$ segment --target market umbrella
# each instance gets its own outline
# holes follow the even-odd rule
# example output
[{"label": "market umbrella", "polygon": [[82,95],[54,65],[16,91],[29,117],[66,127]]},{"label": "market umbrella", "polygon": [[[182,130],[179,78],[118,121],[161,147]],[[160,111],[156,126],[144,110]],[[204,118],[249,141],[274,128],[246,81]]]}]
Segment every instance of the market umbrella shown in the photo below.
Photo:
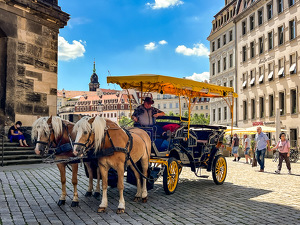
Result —
[{"label": "market umbrella", "polygon": [[[275,133],[276,131],[276,127],[260,126],[262,130],[262,132],[271,133]],[[244,129],[250,132],[257,132],[257,128],[258,126],[254,127],[251,127]]]}]

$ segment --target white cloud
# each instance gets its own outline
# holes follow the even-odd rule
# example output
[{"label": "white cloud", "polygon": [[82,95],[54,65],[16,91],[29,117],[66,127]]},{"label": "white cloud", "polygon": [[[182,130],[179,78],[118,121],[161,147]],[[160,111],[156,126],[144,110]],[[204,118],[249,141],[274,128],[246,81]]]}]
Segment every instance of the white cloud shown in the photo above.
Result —
[{"label": "white cloud", "polygon": [[85,52],[86,51],[84,46],[86,43],[85,41],[79,40],[80,41],[73,40],[71,44],[62,37],[60,35],[58,38],[58,59],[62,61],[67,61],[78,58],[79,57],[83,57]]},{"label": "white cloud", "polygon": [[155,3],[149,3],[149,1],[146,5],[150,6],[152,9],[156,9],[167,8],[183,4],[183,1],[179,0],[155,0]]},{"label": "white cloud", "polygon": [[150,42],[149,44],[143,45],[145,46],[145,50],[153,50],[158,47],[157,46],[155,43],[155,42]]},{"label": "white cloud", "polygon": [[209,56],[209,50],[204,44],[200,43],[196,44],[195,43],[193,48],[188,48],[184,45],[179,45],[176,49],[175,51],[178,53],[183,54],[189,56],[193,55],[198,56]]},{"label": "white cloud", "polygon": [[164,45],[168,43],[167,41],[163,40],[159,41],[160,46],[161,45]]},{"label": "white cloud", "polygon": [[186,79],[188,79],[202,82],[206,80],[207,81],[209,81],[209,76],[210,76],[209,72],[202,72],[204,73],[196,74],[198,73],[193,73],[193,75],[191,76],[186,77]]}]

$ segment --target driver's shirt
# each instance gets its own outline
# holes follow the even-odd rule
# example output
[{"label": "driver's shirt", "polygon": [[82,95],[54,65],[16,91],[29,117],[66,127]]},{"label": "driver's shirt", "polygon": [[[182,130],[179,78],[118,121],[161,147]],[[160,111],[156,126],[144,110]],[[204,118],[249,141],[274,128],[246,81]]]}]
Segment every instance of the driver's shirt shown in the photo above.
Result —
[{"label": "driver's shirt", "polygon": [[152,107],[148,109],[145,108],[144,105],[141,105],[137,107],[132,115],[138,118],[138,123],[143,126],[151,126],[155,124],[155,118],[152,116],[155,114],[163,112],[154,107]]}]

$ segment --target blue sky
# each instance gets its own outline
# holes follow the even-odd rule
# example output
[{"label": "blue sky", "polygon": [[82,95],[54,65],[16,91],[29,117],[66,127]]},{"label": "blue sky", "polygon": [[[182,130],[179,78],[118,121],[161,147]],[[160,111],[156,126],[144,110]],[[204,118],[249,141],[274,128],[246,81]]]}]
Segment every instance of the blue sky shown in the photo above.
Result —
[{"label": "blue sky", "polygon": [[107,86],[106,79],[109,70],[112,76],[117,75],[132,75],[144,73],[149,73],[180,77],[191,77],[197,80],[207,79],[209,68],[209,43],[206,39],[210,32],[213,16],[224,6],[224,1],[188,0],[92,0],[82,2],[82,0],[62,1],[58,2],[63,10],[71,15],[68,25],[60,30],[59,41],[58,84],[58,89],[73,90],[88,90],[88,84],[92,73],[94,57],[96,62],[96,68],[101,88],[117,88],[113,85]]}]

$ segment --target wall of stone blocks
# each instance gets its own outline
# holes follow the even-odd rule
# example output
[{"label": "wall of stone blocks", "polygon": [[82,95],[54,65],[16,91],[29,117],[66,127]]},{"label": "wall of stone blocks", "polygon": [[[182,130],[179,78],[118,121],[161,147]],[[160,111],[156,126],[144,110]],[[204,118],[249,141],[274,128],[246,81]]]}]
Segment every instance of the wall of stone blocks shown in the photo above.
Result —
[{"label": "wall of stone blocks", "polygon": [[34,16],[25,12],[20,9],[5,4],[0,2],[0,28],[6,36],[7,54],[6,74],[0,74],[1,77],[6,76],[6,87],[2,87],[6,90],[5,103],[5,107],[0,114],[0,122],[9,125],[16,121],[21,120],[24,126],[29,126],[40,116],[56,115],[57,76],[57,56],[58,36],[59,28],[47,21],[42,19],[38,16]]}]

